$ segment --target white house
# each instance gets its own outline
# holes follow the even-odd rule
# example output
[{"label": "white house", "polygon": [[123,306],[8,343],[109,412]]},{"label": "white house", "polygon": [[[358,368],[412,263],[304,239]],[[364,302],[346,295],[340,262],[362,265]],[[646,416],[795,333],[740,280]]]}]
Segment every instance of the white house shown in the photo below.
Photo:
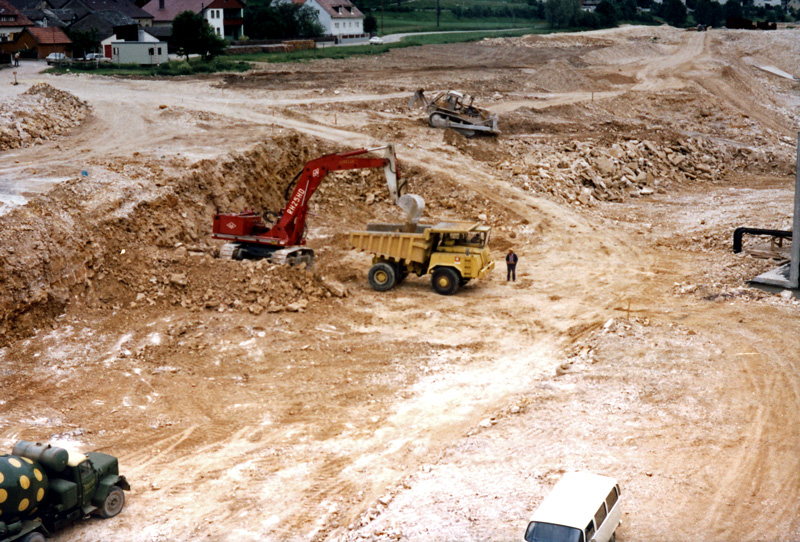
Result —
[{"label": "white house", "polygon": [[337,40],[362,39],[369,37],[364,34],[363,26],[364,14],[349,0],[292,0],[296,3],[308,6],[317,11],[319,20],[327,35],[333,35]]},{"label": "white house", "polygon": [[101,42],[104,56],[112,59],[113,62],[123,64],[157,65],[168,62],[167,44],[138,27],[135,41],[129,38],[134,36],[121,36],[113,35]]},{"label": "white house", "polygon": [[218,36],[232,40],[239,39],[243,33],[243,25],[244,3],[240,0],[151,0],[142,8],[153,16],[153,27],[171,27],[174,19],[178,14],[184,11],[189,11],[202,14]]}]

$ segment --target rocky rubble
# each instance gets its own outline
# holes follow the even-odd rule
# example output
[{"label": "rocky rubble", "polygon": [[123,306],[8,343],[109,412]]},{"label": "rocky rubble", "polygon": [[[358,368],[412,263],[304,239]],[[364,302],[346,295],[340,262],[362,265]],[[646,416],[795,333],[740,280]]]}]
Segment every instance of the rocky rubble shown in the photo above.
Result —
[{"label": "rocky rubble", "polygon": [[125,304],[129,308],[153,306],[178,305],[191,310],[236,311],[249,312],[253,314],[303,311],[315,300],[333,297],[345,297],[348,291],[341,283],[329,278],[324,278],[305,268],[274,265],[264,261],[237,261],[217,259],[206,253],[202,247],[180,245],[172,250],[144,251],[107,258],[105,266],[101,266],[87,292],[87,303],[96,308],[120,308]]},{"label": "rocky rubble", "polygon": [[729,172],[751,169],[754,163],[767,170],[777,170],[784,174],[790,170],[790,157],[779,155],[772,151],[753,150],[741,147],[726,148],[704,139],[686,138],[664,143],[634,139],[618,141],[609,147],[590,140],[582,141],[576,140],[554,144],[519,139],[507,141],[507,158],[496,163],[495,167],[512,182],[524,189],[553,196],[565,202],[589,206],[599,201],[622,202],[628,198],[663,193],[674,183],[715,182],[722,180]]},{"label": "rocky rubble", "polygon": [[19,96],[0,104],[0,151],[29,146],[50,138],[78,125],[90,111],[89,105],[69,93],[56,89],[45,83],[36,84]]}]

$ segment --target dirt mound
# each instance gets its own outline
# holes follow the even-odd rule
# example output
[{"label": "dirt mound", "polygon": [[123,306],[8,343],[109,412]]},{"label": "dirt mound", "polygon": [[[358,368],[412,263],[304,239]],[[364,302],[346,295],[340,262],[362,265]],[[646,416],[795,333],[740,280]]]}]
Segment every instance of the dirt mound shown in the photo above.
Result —
[{"label": "dirt mound", "polygon": [[90,111],[90,106],[70,93],[56,89],[45,83],[41,83],[33,86],[22,95],[0,104],[0,151],[33,145],[43,140],[47,140],[78,125]]}]

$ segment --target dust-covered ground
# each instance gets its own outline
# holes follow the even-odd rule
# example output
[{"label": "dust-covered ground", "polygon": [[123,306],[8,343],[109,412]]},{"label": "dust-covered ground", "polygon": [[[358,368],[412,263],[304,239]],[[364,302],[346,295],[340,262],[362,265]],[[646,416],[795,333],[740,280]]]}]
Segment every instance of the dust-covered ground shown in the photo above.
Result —
[{"label": "dust-covered ground", "polygon": [[[24,62],[12,87],[10,70],[0,71],[0,192],[5,206],[0,221],[0,445],[9,450],[17,439],[49,441],[116,454],[133,488],[118,518],[81,522],[57,535],[63,541],[270,540],[520,540],[531,514],[563,472],[581,468],[616,477],[622,486],[624,513],[618,540],[797,540],[800,536],[797,502],[800,491],[800,403],[798,302],[791,297],[749,288],[745,281],[775,266],[787,249],[748,239],[746,255],[731,253],[732,230],[740,225],[790,230],[798,111],[797,84],[757,69],[756,64],[792,72],[800,60],[798,30],[760,32],[629,27],[610,31],[503,39],[396,50],[381,56],[259,67],[250,73],[185,79],[143,80],[37,73],[41,65]],[[347,250],[346,233],[373,221],[398,221],[378,170],[331,174],[312,199],[309,240],[318,257],[310,270],[220,259],[209,229],[216,210],[280,210],[284,188],[305,162],[321,154],[394,142],[411,190],[426,199],[426,219],[475,219],[491,224],[495,259],[512,247],[521,257],[516,282],[506,282],[503,266],[450,297],[435,295],[427,278],[412,278],[387,293],[374,292],[365,281],[371,257]],[[456,132],[431,129],[421,112],[407,109],[408,98],[419,88],[461,90],[501,115],[500,137],[467,139]]]}]

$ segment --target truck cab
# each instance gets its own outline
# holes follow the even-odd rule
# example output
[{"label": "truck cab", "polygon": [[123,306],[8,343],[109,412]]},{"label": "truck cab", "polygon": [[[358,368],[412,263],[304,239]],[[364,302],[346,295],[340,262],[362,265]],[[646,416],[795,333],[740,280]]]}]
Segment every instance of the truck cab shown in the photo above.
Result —
[{"label": "truck cab", "polygon": [[119,475],[118,461],[114,456],[96,452],[80,453],[37,443],[19,441],[10,455],[0,456],[0,542],[43,542],[45,537],[66,526],[92,514],[107,518],[115,516],[122,510],[125,500],[123,490],[130,490],[130,486],[124,476]]}]

